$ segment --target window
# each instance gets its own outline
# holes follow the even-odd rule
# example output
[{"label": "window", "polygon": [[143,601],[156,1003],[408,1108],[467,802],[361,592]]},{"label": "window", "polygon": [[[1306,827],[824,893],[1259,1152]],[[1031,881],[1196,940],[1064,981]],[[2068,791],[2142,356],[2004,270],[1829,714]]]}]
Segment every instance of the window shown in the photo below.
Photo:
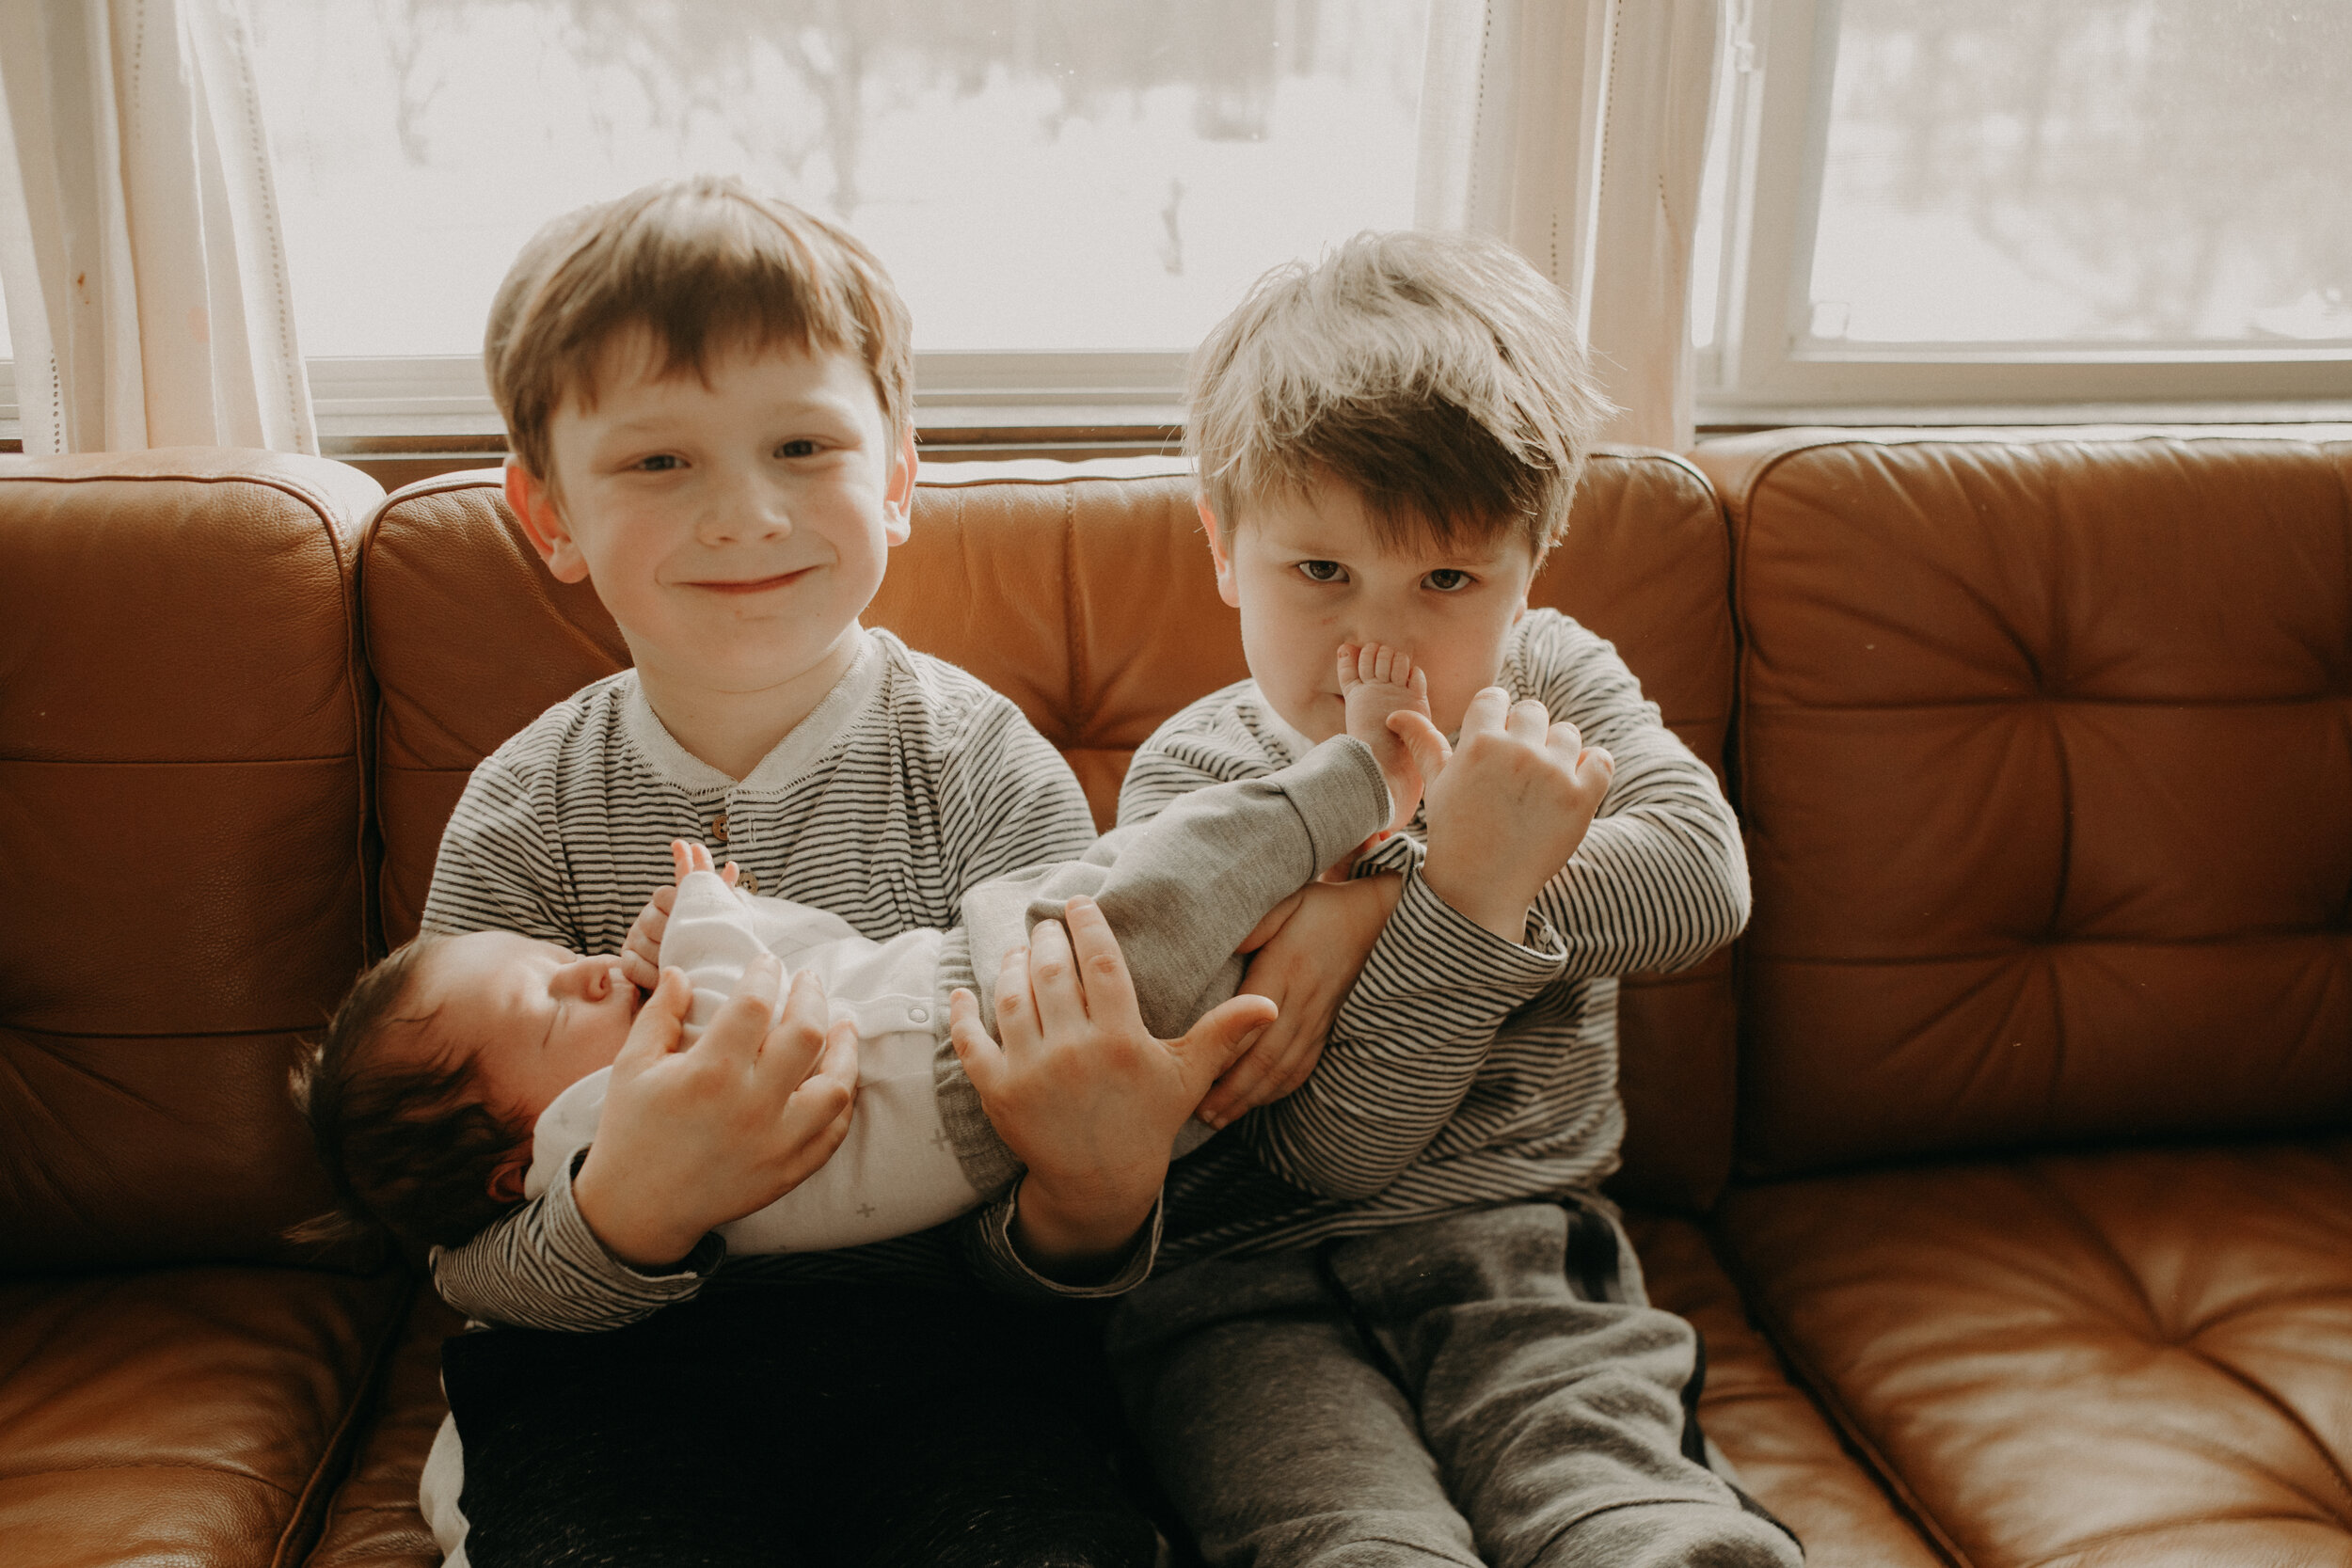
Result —
[{"label": "window", "polygon": [[1204,0],[1148,7],[1074,0],[250,0],[302,341],[324,434],[496,430],[476,358],[491,293],[524,239],[553,214],[679,171],[726,171],[847,224],[881,254],[914,310],[922,422],[1026,424],[1125,408],[1136,423],[1173,423],[1184,354],[1261,271],[1365,228],[1408,225],[1427,0]]},{"label": "window", "polygon": [[1793,408],[1964,404],[2089,404],[2265,400],[2289,404],[2352,397],[2352,204],[2341,170],[2352,144],[2352,102],[2342,69],[2352,56],[2352,6],[2280,0],[1737,0],[1730,57],[1715,119],[1711,224],[1702,230],[1696,326],[1714,419],[1772,420]]}]

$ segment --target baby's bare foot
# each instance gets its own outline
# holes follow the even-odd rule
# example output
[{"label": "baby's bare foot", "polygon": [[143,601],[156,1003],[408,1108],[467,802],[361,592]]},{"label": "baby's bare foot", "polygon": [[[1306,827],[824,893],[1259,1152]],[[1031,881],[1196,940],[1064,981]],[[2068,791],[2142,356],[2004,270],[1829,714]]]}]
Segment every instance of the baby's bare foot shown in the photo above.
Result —
[{"label": "baby's bare foot", "polygon": [[1407,655],[1381,644],[1342,645],[1338,657],[1338,677],[1344,706],[1346,733],[1370,747],[1385,779],[1395,812],[1388,827],[1399,830],[1410,822],[1421,800],[1422,782],[1408,749],[1389,726],[1390,716],[1405,710],[1429,716],[1425,675],[1415,667]]}]

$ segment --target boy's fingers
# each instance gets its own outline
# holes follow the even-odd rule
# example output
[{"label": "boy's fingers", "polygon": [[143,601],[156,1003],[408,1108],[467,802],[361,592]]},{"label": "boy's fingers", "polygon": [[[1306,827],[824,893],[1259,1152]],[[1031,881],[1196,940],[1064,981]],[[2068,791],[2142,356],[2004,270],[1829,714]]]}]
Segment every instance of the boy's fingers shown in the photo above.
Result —
[{"label": "boy's fingers", "polygon": [[732,1054],[755,1061],[761,1051],[774,1015],[781,976],[781,962],[771,954],[762,953],[749,964],[735,989],[698,1040],[696,1049],[707,1049],[715,1054]]},{"label": "boy's fingers", "polygon": [[1542,744],[1547,738],[1551,721],[1549,711],[1541,702],[1527,698],[1512,704],[1505,718],[1504,730],[1509,736],[1533,744]]},{"label": "boy's fingers", "polygon": [[1029,971],[1029,949],[1024,944],[1009,949],[1001,961],[996,988],[997,1038],[1006,1049],[1032,1044],[1038,1030]]},{"label": "boy's fingers", "polygon": [[1278,1015],[1276,1005],[1266,998],[1243,992],[1206,1013],[1181,1039],[1168,1042],[1168,1049],[1177,1059],[1188,1098],[1197,1103]]},{"label": "boy's fingers", "polygon": [[669,845],[673,865],[674,883],[684,879],[691,870],[691,857],[685,841],[674,838]]},{"label": "boy's fingers", "polygon": [[658,986],[660,978],[659,969],[634,949],[625,948],[619,960],[625,976],[629,984],[640,990],[650,991]]},{"label": "boy's fingers", "polygon": [[816,1066],[816,1075],[834,1083],[854,1093],[860,1077],[859,1037],[854,1020],[844,1019],[833,1024],[827,1033],[823,1050]]},{"label": "boy's fingers", "polygon": [[1605,792],[1613,776],[1614,766],[1612,754],[1603,748],[1585,748],[1576,759],[1575,770],[1580,783]]},{"label": "boy's fingers", "polygon": [[1239,1059],[1215,1085],[1198,1112],[1201,1120],[1221,1128],[1245,1111],[1286,1097],[1305,1083],[1323,1052],[1323,1042],[1286,1033],[1279,1020],[1256,1037]]},{"label": "boy's fingers", "polygon": [[1075,957],[1066,929],[1059,921],[1042,920],[1031,927],[1027,969],[1030,994],[1041,1031],[1047,1035],[1082,1028],[1087,1020],[1085,996],[1076,972]]},{"label": "boy's fingers", "polygon": [[1476,692],[1466,707],[1459,733],[1465,740],[1473,734],[1502,730],[1510,705],[1508,694],[1502,687],[1489,686]]},{"label": "boy's fingers", "polygon": [[1253,953],[1266,944],[1296,911],[1304,900],[1304,890],[1287,895],[1269,911],[1236,948],[1236,953]]},{"label": "boy's fingers", "polygon": [[683,971],[674,967],[660,970],[646,1000],[641,1006],[614,1063],[616,1076],[632,1076],[655,1059],[673,1052],[683,1036],[683,1022],[691,1005],[691,989]]},{"label": "boy's fingers", "polygon": [[1558,721],[1551,722],[1543,743],[1549,748],[1566,752],[1572,761],[1581,761],[1581,753],[1585,750],[1581,733],[1571,721]]},{"label": "boy's fingers", "polygon": [[804,1141],[800,1143],[776,1174],[783,1191],[788,1191],[808,1179],[833,1156],[846,1138],[851,1123],[854,1102],[852,1097],[842,1097],[837,1101],[812,1097],[805,1109],[810,1119],[819,1111],[833,1111],[830,1119],[815,1127]]},{"label": "boy's fingers", "polygon": [[805,1080],[826,1046],[830,1024],[829,1009],[822,981],[813,973],[803,969],[793,974],[781,1014],[768,1031],[756,1065],[764,1074],[774,1074],[796,1086]]},{"label": "boy's fingers", "polygon": [[994,1089],[1003,1068],[1002,1052],[981,1024],[978,1000],[971,990],[958,987],[950,995],[950,1042],[974,1085],[985,1101]]},{"label": "boy's fingers", "polygon": [[1445,737],[1424,713],[1401,710],[1389,716],[1386,726],[1402,740],[1423,782],[1424,791],[1442,773],[1451,756],[1451,748]]},{"label": "boy's fingers", "polygon": [[1271,1075],[1269,1052],[1259,1048],[1267,1045],[1270,1026],[1214,1085],[1196,1111],[1197,1117],[1211,1127],[1222,1129],[1241,1113],[1258,1102],[1253,1096]]},{"label": "boy's fingers", "polygon": [[1064,906],[1067,927],[1083,990],[1085,1005],[1089,1018],[1117,1017],[1137,1009],[1130,973],[1115,935],[1101,909],[1090,897],[1073,896]]}]

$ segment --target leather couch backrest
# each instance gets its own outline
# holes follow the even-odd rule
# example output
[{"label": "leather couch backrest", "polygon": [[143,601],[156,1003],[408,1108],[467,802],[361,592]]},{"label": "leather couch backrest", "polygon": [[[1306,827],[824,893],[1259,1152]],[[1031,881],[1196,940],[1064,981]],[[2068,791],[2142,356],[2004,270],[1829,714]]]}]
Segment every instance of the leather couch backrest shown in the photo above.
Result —
[{"label": "leather couch backrest", "polygon": [[313,1036],[364,959],[364,674],[358,658],[350,567],[360,521],[382,492],[358,470],[319,459],[194,449],[20,462],[0,472],[0,907],[9,911],[0,965],[0,1272],[37,1272],[203,1259],[288,1259],[277,1232],[322,1209],[326,1197],[285,1084],[300,1037]]},{"label": "leather couch backrest", "polygon": [[1744,948],[1742,1164],[1763,1175],[1877,1158],[2103,1140],[2278,1132],[2352,1119],[2352,440],[2346,427],[2230,435],[1786,432],[1700,448],[1733,520],[1741,654],[1737,768],[1757,908]]},{"label": "leather couch backrest", "polygon": [[[1106,826],[1133,748],[1184,703],[1245,675],[1235,616],[1218,601],[1185,479],[1085,477],[959,483],[943,464],[918,491],[913,540],[898,550],[866,620],[969,670],[1010,696],[1068,758]],[[529,550],[487,472],[447,476],[401,490],[384,507],[363,544],[362,603],[371,664],[380,686],[376,778],[385,852],[380,915],[384,939],[395,944],[415,931],[442,826],[475,762],[553,701],[625,664],[628,651],[590,590],[553,583]],[[1720,764],[1732,691],[1727,545],[1712,493],[1691,466],[1660,452],[1625,451],[1597,456],[1580,494],[1568,539],[1553,555],[1534,593],[1613,639],[1676,728],[1709,764]],[[1729,1170],[1733,1025],[1727,954],[1690,975],[1628,987],[1623,1023],[1626,1092],[1633,1118],[1624,1186],[1653,1201],[1697,1208],[1710,1203]]]}]

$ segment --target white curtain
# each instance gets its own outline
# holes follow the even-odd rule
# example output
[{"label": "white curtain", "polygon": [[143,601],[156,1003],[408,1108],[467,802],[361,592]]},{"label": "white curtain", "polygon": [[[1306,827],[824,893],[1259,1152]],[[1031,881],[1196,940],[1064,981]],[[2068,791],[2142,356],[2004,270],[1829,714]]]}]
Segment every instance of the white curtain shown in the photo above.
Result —
[{"label": "white curtain", "polygon": [[1605,389],[1621,409],[1606,438],[1681,450],[1692,442],[1688,282],[1724,0],[1432,0],[1416,191],[1417,222],[1425,227],[1470,229],[1503,236],[1565,290],[1574,303]]},{"label": "white curtain", "polygon": [[296,340],[268,156],[239,0],[0,0],[0,290],[5,290],[25,451],[36,454],[217,444],[316,452],[315,428]]}]

